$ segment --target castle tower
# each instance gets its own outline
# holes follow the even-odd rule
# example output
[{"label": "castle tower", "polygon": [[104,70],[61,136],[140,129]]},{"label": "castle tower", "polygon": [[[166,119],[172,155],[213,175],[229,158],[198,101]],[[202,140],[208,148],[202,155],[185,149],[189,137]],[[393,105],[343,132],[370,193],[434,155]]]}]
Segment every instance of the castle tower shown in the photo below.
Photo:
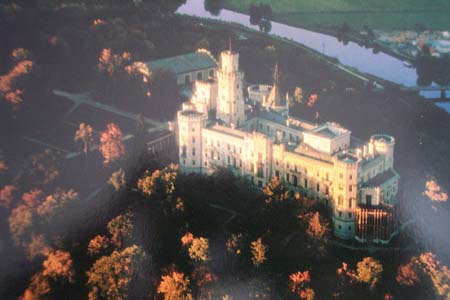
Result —
[{"label": "castle tower", "polygon": [[229,50],[221,53],[220,63],[220,67],[217,73],[218,83],[217,114],[217,118],[230,125],[233,125],[237,127],[241,126],[245,120],[245,108],[243,96],[243,73],[239,72],[239,54]]},{"label": "castle tower", "polygon": [[358,163],[356,157],[347,156],[345,154],[340,157],[334,157],[333,207],[333,220],[334,234],[341,239],[350,239],[354,237],[355,231],[355,217],[358,204],[357,199],[357,189]]},{"label": "castle tower", "polygon": [[202,164],[202,130],[206,125],[208,117],[207,115],[199,112],[189,107],[187,107],[177,113],[178,128],[179,132],[178,136],[179,152],[179,158],[180,170],[186,172],[201,172]]}]

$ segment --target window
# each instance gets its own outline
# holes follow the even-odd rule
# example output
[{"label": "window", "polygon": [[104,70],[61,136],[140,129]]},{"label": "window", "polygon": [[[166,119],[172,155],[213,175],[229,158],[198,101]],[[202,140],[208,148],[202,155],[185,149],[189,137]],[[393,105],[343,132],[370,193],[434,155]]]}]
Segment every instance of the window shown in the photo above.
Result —
[{"label": "window", "polygon": [[210,70],[209,72],[209,76],[212,77],[214,76],[214,70]]},{"label": "window", "polygon": [[275,170],[275,177],[279,178],[279,174],[280,176],[279,171],[279,170]]},{"label": "window", "polygon": [[351,231],[352,230],[352,226],[348,226],[348,230]]},{"label": "window", "polygon": [[340,179],[343,179],[343,173],[340,173],[339,176]]},{"label": "window", "polygon": [[372,204],[372,195],[366,195],[366,205],[371,206]]},{"label": "window", "polygon": [[316,187],[317,192],[321,191],[320,190],[320,184],[318,183],[317,182]]},{"label": "window", "polygon": [[290,182],[290,174],[288,173],[286,173],[286,181],[289,182]]},{"label": "window", "polygon": [[190,83],[190,77],[191,76],[187,75],[185,77],[185,82],[184,82],[186,85]]},{"label": "window", "polygon": [[326,179],[328,182],[329,178],[329,173],[326,173]]},{"label": "window", "polygon": [[192,148],[192,155],[195,156],[196,154],[196,149],[194,148]]},{"label": "window", "polygon": [[330,187],[326,186],[325,191],[325,195],[329,195],[329,188]]},{"label": "window", "polygon": [[338,229],[341,229],[343,227],[340,225],[338,225]]},{"label": "window", "polygon": [[304,179],[304,188],[308,188],[308,180],[306,179]]},{"label": "window", "polygon": [[343,205],[344,199],[342,195],[339,195],[338,198],[338,205]]},{"label": "window", "polygon": [[195,143],[195,137],[192,137],[192,143]]},{"label": "window", "polygon": [[200,72],[197,73],[197,78],[198,80],[202,80],[202,73]]},{"label": "window", "polygon": [[349,208],[352,208],[352,202],[353,202],[351,197],[349,200]]},{"label": "window", "polygon": [[267,130],[265,131],[270,132],[270,128],[267,124],[266,129]]},{"label": "window", "polygon": [[352,212],[348,213],[348,217],[351,218],[352,218],[352,213],[350,213]]},{"label": "window", "polygon": [[351,175],[349,175],[349,179],[352,180],[353,178],[353,176]]},{"label": "window", "polygon": [[293,184],[296,188],[298,184],[298,179],[296,175],[291,176],[293,177]]},{"label": "window", "polygon": [[206,168],[208,166],[208,164],[205,160],[204,166],[205,165]]},{"label": "window", "polygon": [[182,151],[181,155],[182,157],[186,157],[187,148],[184,144],[184,146],[182,146]]},{"label": "window", "polygon": [[342,217],[342,213],[343,212],[339,211],[338,212],[339,217]]},{"label": "window", "polygon": [[195,165],[196,163],[196,161],[194,160],[192,160],[192,164]]},{"label": "window", "polygon": [[349,192],[352,192],[352,185],[349,185]]}]

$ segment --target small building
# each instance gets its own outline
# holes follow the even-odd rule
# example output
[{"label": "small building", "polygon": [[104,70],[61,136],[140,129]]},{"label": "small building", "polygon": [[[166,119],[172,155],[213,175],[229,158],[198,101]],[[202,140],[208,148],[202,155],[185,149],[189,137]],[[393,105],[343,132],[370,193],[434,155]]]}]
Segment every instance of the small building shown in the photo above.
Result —
[{"label": "small building", "polygon": [[198,80],[205,80],[215,77],[217,68],[217,62],[210,52],[204,49],[198,49],[196,52],[152,61],[146,63],[151,71],[159,69],[171,72],[175,74],[177,78],[177,85],[189,85]]}]

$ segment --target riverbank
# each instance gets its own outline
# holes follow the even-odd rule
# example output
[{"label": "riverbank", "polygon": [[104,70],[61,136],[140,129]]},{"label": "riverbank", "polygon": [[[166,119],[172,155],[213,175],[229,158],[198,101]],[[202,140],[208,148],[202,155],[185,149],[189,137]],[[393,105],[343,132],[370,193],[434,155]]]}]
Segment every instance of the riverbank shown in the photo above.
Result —
[{"label": "riverbank", "polygon": [[446,1],[436,1],[432,3],[425,3],[422,1],[376,1],[378,2],[362,1],[357,2],[345,0],[337,1],[326,0],[316,1],[303,1],[287,0],[276,2],[265,0],[256,1],[252,0],[224,0],[224,8],[245,13],[248,13],[248,9],[251,4],[266,4],[271,5],[273,12],[273,20],[299,27],[307,28],[326,27],[340,27],[345,23],[352,27],[361,29],[365,25],[371,28],[382,29],[413,29],[419,26],[435,30],[443,30],[450,27],[450,21],[448,17],[449,5]]}]

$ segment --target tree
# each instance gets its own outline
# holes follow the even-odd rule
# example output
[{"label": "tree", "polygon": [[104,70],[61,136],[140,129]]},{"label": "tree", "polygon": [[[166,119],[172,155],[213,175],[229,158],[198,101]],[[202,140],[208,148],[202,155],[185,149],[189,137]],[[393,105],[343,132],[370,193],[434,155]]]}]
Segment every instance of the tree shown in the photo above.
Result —
[{"label": "tree", "polygon": [[129,242],[132,238],[134,227],[132,220],[133,216],[130,212],[120,215],[114,218],[107,224],[107,228],[112,237],[111,238],[111,242],[118,248],[123,247],[124,243]]},{"label": "tree", "polygon": [[43,263],[43,268],[42,275],[46,276],[55,280],[61,280],[71,282],[73,282],[75,274],[73,267],[73,262],[70,253],[66,251],[58,250],[53,250],[48,252],[47,259]]},{"label": "tree", "polygon": [[251,243],[251,247],[252,261],[255,266],[258,267],[262,264],[267,260],[266,256],[268,251],[268,246],[264,244],[263,243],[261,238],[258,238],[258,239],[254,241]]},{"label": "tree", "polygon": [[39,189],[33,189],[28,192],[25,192],[22,196],[22,200],[26,205],[30,207],[34,207],[41,204],[44,199],[43,195],[43,191]]},{"label": "tree", "polygon": [[46,149],[41,153],[31,156],[31,168],[29,168],[30,174],[34,177],[32,181],[33,183],[48,184],[55,180],[60,174],[58,166],[58,159],[54,152],[50,149]]},{"label": "tree", "polygon": [[82,144],[84,154],[87,156],[88,154],[89,148],[92,143],[94,139],[93,134],[93,128],[89,125],[85,123],[81,123],[78,129],[75,134],[74,141]]},{"label": "tree", "polygon": [[46,299],[47,294],[50,294],[51,290],[50,284],[48,278],[41,273],[43,272],[40,272],[33,275],[27,288],[24,293],[20,299],[27,300],[37,300]]},{"label": "tree", "polygon": [[2,206],[6,208],[10,208],[13,201],[14,200],[13,193],[16,189],[16,187],[12,185],[5,185],[4,187],[0,189],[0,206]]},{"label": "tree", "polygon": [[66,191],[59,188],[51,195],[47,196],[43,203],[37,207],[37,214],[48,221],[50,221],[59,214],[66,205],[78,199],[78,193],[71,189]]},{"label": "tree", "polygon": [[157,291],[164,296],[163,300],[191,300],[193,299],[191,291],[189,287],[190,281],[183,273],[172,271],[170,274],[161,276],[161,281],[158,287]]},{"label": "tree", "polygon": [[18,83],[23,81],[34,69],[34,63],[30,60],[19,60],[9,72],[4,75],[0,75],[0,98],[4,98],[7,102],[15,108],[23,101],[22,97],[24,89],[18,86]]},{"label": "tree", "polygon": [[204,2],[204,6],[205,10],[210,12],[213,16],[218,16],[224,5],[223,0],[205,0]]},{"label": "tree", "polygon": [[400,285],[413,286],[418,283],[420,282],[420,278],[418,274],[417,266],[415,265],[414,260],[411,260],[411,261],[404,265],[399,266],[397,273],[396,280]]},{"label": "tree", "polygon": [[227,239],[226,244],[227,250],[228,252],[233,254],[240,255],[242,252],[242,242],[243,236],[240,232],[239,234],[233,234]]},{"label": "tree", "polygon": [[195,261],[200,261],[204,262],[208,260],[209,243],[208,239],[201,237],[197,238],[194,238],[188,250],[190,258]]},{"label": "tree", "polygon": [[308,100],[307,106],[309,107],[313,107],[315,103],[318,99],[318,98],[317,94],[311,94]]},{"label": "tree", "polygon": [[98,235],[93,238],[89,242],[87,251],[89,255],[94,256],[92,255],[97,255],[104,252],[110,247],[111,243],[110,239],[107,237],[103,235]]},{"label": "tree", "polygon": [[112,173],[112,174],[109,180],[108,179],[108,183],[112,185],[116,191],[118,191],[126,185],[125,177],[125,173],[123,169],[121,167],[120,169]]},{"label": "tree", "polygon": [[30,242],[28,244],[26,248],[26,252],[27,258],[31,261],[35,258],[39,256],[47,256],[50,251],[51,250],[44,236],[45,235],[40,234],[38,235],[33,235]]},{"label": "tree", "polygon": [[448,194],[442,191],[440,186],[433,180],[431,180],[426,182],[426,189],[424,193],[431,201],[436,202],[446,202],[448,199]]},{"label": "tree", "polygon": [[273,203],[281,203],[288,199],[290,199],[291,193],[277,177],[274,177],[267,185],[263,190],[263,192],[266,196],[266,203],[270,204]]},{"label": "tree", "polygon": [[100,138],[100,142],[99,149],[104,159],[104,164],[106,165],[121,158],[125,155],[125,148],[122,141],[123,137],[122,131],[120,129],[115,123],[111,123],[107,125],[107,129],[101,133]]},{"label": "tree", "polygon": [[368,284],[371,290],[375,287],[378,282],[380,281],[383,270],[383,266],[378,261],[371,257],[365,257],[363,260],[357,263],[357,268],[356,279],[360,282]]},{"label": "tree", "polygon": [[313,300],[315,296],[315,294],[314,290],[309,287],[308,287],[311,281],[311,278],[308,270],[303,272],[299,271],[298,272],[290,274],[289,278],[290,282],[290,288],[291,292],[299,296],[300,299],[305,300]]},{"label": "tree", "polygon": [[129,298],[129,294],[133,291],[133,287],[139,279],[139,277],[145,275],[144,271],[149,263],[149,257],[138,245],[133,245],[120,251],[116,250],[110,255],[99,258],[90,269],[87,273],[88,280],[87,283],[91,289],[89,293],[89,300],[125,300]]},{"label": "tree", "polygon": [[8,220],[9,224],[9,229],[12,237],[14,241],[17,245],[24,244],[30,237],[32,232],[33,226],[33,212],[31,208],[24,205],[20,205],[13,209],[11,213]]},{"label": "tree", "polygon": [[319,212],[315,212],[314,214],[308,216],[308,226],[306,232],[308,236],[312,242],[311,248],[323,255],[325,254],[330,237],[330,230],[328,222],[320,216]]}]

